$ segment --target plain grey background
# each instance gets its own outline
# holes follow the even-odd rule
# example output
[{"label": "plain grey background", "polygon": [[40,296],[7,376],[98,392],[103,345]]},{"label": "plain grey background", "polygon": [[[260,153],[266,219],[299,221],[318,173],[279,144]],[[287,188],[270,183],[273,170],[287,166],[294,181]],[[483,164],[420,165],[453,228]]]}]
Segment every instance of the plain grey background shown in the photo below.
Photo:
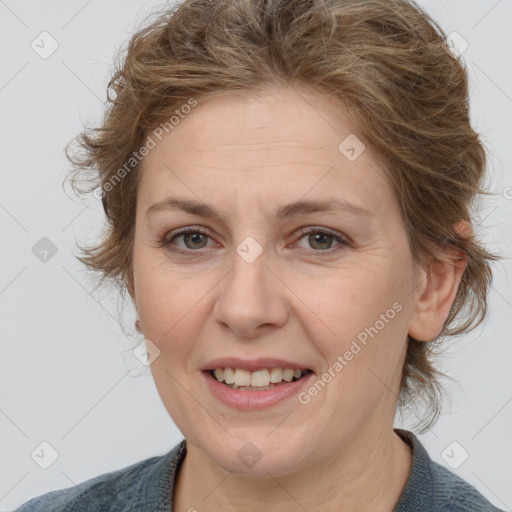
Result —
[{"label": "plain grey background", "polygon": [[[118,469],[171,449],[182,437],[162,405],[148,369],[131,352],[138,339],[125,334],[133,331],[134,309],[128,303],[120,316],[121,304],[114,293],[93,291],[93,282],[75,258],[75,241],[89,242],[100,233],[104,220],[100,201],[93,197],[81,202],[63,190],[62,182],[69,167],[63,152],[64,145],[80,131],[82,124],[99,122],[116,49],[125,43],[141,18],[163,2],[126,0],[51,0],[0,0],[0,110],[1,170],[0,205],[1,248],[0,255],[0,312],[2,331],[0,375],[0,510],[11,510],[36,495],[78,484],[99,474]],[[429,433],[419,436],[433,458],[467,480],[499,508],[512,511],[511,460],[512,392],[511,377],[512,343],[508,321],[512,314],[511,270],[512,240],[512,127],[512,69],[510,65],[512,4],[505,0],[423,0],[419,3],[453,36],[454,48],[466,63],[470,77],[473,126],[481,133],[489,155],[490,188],[496,195],[484,201],[475,226],[489,248],[508,257],[495,267],[495,278],[489,298],[490,310],[486,323],[472,333],[451,341],[442,366],[458,383],[445,383],[453,405]],[[54,449],[59,456],[46,470],[40,466],[49,462]],[[42,262],[41,248],[55,247]],[[409,427],[414,418],[396,426]],[[53,44],[59,47],[48,56]]]}]

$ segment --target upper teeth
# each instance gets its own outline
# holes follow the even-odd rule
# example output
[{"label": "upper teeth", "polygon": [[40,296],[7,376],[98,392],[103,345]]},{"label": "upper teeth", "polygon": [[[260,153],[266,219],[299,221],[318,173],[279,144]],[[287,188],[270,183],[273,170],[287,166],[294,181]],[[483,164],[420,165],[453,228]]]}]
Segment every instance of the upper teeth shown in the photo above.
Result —
[{"label": "upper teeth", "polygon": [[268,386],[272,383],[278,383],[283,380],[288,382],[292,381],[294,377],[298,379],[306,372],[301,370],[285,369],[273,368],[269,370],[265,369],[252,372],[244,369],[222,368],[218,368],[214,370],[214,377],[220,382],[226,382],[226,384],[234,384],[237,386],[246,386],[263,387]]}]

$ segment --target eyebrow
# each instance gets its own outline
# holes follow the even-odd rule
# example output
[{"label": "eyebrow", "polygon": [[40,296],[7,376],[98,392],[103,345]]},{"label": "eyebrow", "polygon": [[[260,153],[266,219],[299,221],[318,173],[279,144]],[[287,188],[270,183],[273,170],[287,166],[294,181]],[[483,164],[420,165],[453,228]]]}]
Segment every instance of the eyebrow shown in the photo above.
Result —
[{"label": "eyebrow", "polygon": [[[306,213],[327,212],[346,212],[354,215],[370,217],[374,215],[372,212],[362,207],[339,198],[332,198],[332,199],[321,201],[306,201],[302,200],[280,207],[276,213],[276,217],[281,220],[287,218]],[[146,211],[146,215],[153,211],[174,210],[180,210],[193,215],[212,218],[222,222],[222,217],[220,213],[212,207],[204,203],[189,199],[174,197],[168,197],[150,206]]]}]

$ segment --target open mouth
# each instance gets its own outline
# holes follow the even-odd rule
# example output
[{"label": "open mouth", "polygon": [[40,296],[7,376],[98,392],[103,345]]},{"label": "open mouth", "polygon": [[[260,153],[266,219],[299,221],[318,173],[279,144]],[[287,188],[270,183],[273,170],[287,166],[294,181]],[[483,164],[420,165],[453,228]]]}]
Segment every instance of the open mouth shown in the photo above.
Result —
[{"label": "open mouth", "polygon": [[287,369],[265,369],[252,372],[245,370],[226,368],[219,368],[207,371],[214,380],[232,389],[251,391],[262,391],[270,389],[297,381],[312,372],[310,369],[295,370]]}]

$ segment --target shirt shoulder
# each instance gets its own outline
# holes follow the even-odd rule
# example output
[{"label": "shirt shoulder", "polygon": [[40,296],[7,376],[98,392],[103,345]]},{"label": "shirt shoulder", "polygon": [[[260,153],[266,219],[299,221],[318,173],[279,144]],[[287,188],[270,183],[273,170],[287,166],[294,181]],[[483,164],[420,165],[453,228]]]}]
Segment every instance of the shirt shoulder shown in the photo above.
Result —
[{"label": "shirt shoulder", "polygon": [[413,455],[412,465],[409,477],[398,504],[394,512],[505,512],[492,504],[474,487],[457,475],[438,463],[432,460],[425,448],[417,437],[411,432],[400,429],[395,429],[396,433],[411,447]]},{"label": "shirt shoulder", "polygon": [[124,512],[141,510],[148,511],[169,512],[176,467],[184,455],[184,440],[164,455],[152,457],[115,471],[105,473],[90,479],[75,486],[50,492],[31,499],[18,508],[13,512]]},{"label": "shirt shoulder", "polygon": [[489,502],[477,489],[461,478],[443,466],[437,463],[432,461],[432,471],[434,478],[434,484],[433,488],[435,500],[439,502],[440,512],[505,512],[501,509],[499,509]]}]

